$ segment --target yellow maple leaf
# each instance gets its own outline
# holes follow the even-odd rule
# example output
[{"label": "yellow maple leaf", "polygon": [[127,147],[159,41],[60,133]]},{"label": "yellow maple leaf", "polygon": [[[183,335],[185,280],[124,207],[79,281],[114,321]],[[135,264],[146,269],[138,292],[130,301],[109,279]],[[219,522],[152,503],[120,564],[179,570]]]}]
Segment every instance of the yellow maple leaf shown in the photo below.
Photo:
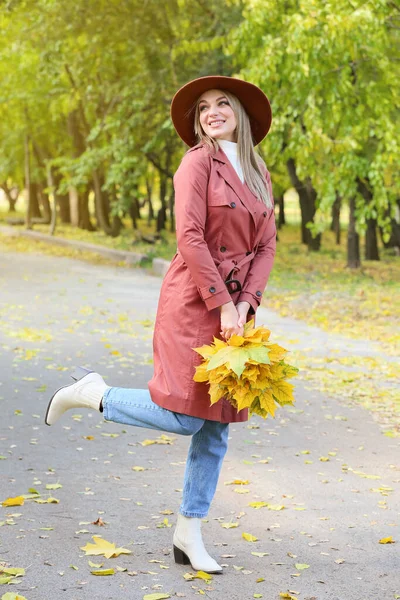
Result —
[{"label": "yellow maple leaf", "polygon": [[280,592],[279,596],[284,599],[289,600],[297,600],[297,598],[289,593],[285,592]]},{"label": "yellow maple leaf", "polygon": [[209,391],[210,397],[210,401],[211,405],[212,405],[219,401],[223,396],[223,392],[218,384],[211,384],[210,387]]},{"label": "yellow maple leaf", "polygon": [[252,403],[257,395],[257,390],[248,390],[244,396],[243,397],[235,398],[237,405],[237,410],[239,411],[245,408],[248,408]]},{"label": "yellow maple leaf", "polygon": [[109,542],[98,536],[93,536],[94,544],[88,543],[83,547],[80,548],[85,551],[86,555],[104,555],[106,558],[117,557],[121,554],[131,554],[131,551],[124,548],[116,548],[115,544]]},{"label": "yellow maple leaf", "polygon": [[294,385],[282,380],[278,381],[272,382],[271,389],[272,389],[272,393],[277,402],[282,405],[289,404],[293,404],[294,401],[293,394]]},{"label": "yellow maple leaf", "polygon": [[197,348],[193,348],[193,350],[199,354],[204,358],[206,359],[212,356],[217,350],[218,349],[214,346],[210,345],[206,345]]},{"label": "yellow maple leaf", "polygon": [[274,417],[276,409],[276,407],[273,396],[271,390],[265,390],[263,393],[259,394],[259,399],[260,407],[265,411],[270,414],[273,418]]},{"label": "yellow maple leaf", "polygon": [[223,523],[220,525],[224,528],[228,529],[233,528],[237,528],[239,525],[239,523],[235,522],[237,523]]},{"label": "yellow maple leaf", "polygon": [[196,367],[196,369],[195,374],[193,378],[195,382],[207,382],[209,378],[209,373],[206,368],[207,367],[207,363],[203,363]]},{"label": "yellow maple leaf", "polygon": [[2,506],[8,507],[15,506],[20,506],[24,504],[24,497],[22,496],[18,496],[16,497],[11,497],[3,501],[2,502]]},{"label": "yellow maple leaf", "polygon": [[248,533],[242,533],[242,538],[249,542],[253,542],[258,541],[258,539],[257,537],[252,535]]},{"label": "yellow maple leaf", "polygon": [[382,544],[390,544],[395,543],[395,542],[392,537],[393,536],[388,536],[390,537],[383,538],[379,540],[379,543]]},{"label": "yellow maple leaf", "polygon": [[268,344],[269,350],[269,356],[271,363],[275,363],[281,361],[287,353],[287,350],[277,344]]}]

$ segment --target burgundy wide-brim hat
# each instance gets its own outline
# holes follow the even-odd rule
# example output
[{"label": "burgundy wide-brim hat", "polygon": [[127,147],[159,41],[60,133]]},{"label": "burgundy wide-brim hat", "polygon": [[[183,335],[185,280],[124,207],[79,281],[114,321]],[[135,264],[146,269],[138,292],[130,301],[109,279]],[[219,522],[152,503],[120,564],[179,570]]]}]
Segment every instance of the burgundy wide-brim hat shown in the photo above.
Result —
[{"label": "burgundy wide-brim hat", "polygon": [[198,143],[194,130],[195,107],[197,99],[205,92],[212,89],[224,90],[232,93],[238,98],[249,117],[254,144],[259,144],[267,134],[271,126],[272,114],[270,103],[263,91],[255,85],[237,78],[222,76],[206,76],[190,81],[178,90],[171,101],[171,119],[178,134],[185,143],[192,147]]}]

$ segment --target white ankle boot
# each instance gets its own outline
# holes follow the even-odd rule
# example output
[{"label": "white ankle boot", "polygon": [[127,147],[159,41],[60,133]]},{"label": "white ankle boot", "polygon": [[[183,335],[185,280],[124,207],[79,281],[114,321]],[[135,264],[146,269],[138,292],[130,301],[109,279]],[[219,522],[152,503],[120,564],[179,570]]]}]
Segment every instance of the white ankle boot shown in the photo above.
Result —
[{"label": "white ankle boot", "polygon": [[201,533],[201,518],[189,518],[178,513],[177,525],[173,536],[174,556],[176,563],[185,565],[190,563],[194,570],[199,570],[211,573],[222,573],[222,567],[209,555],[204,546]]},{"label": "white ankle boot", "polygon": [[74,408],[87,408],[95,410],[100,410],[101,401],[105,392],[108,388],[103,379],[99,374],[87,370],[82,367],[78,367],[71,376],[77,381],[73,384],[65,386],[56,391],[49,403],[44,421],[48,425],[53,425],[66,410]]}]

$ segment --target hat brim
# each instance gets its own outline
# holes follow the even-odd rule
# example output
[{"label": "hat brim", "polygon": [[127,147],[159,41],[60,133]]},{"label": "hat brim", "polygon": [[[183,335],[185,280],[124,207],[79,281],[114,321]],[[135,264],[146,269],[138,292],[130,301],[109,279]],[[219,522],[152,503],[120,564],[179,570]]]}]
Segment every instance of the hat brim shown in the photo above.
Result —
[{"label": "hat brim", "polygon": [[225,90],[232,93],[238,98],[249,117],[254,145],[259,144],[267,134],[270,128],[272,120],[272,113],[269,100],[262,90],[253,84],[236,78],[223,76],[206,76],[191,81],[179,89],[174,96],[171,103],[171,119],[178,134],[187,145],[192,147],[198,143],[194,130],[195,106],[197,99],[205,92],[211,89]]}]

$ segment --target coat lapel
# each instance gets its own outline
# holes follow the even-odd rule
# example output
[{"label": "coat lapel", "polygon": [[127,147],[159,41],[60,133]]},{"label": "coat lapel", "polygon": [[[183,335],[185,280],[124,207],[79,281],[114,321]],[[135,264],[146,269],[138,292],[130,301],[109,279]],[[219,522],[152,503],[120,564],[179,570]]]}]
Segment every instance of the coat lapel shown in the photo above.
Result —
[{"label": "coat lapel", "polygon": [[254,204],[257,200],[254,195],[249,189],[246,184],[242,183],[236,171],[225,154],[220,148],[213,158],[217,163],[217,171],[225,181],[233,190],[235,192],[239,199],[251,214],[254,224],[256,224]]}]

